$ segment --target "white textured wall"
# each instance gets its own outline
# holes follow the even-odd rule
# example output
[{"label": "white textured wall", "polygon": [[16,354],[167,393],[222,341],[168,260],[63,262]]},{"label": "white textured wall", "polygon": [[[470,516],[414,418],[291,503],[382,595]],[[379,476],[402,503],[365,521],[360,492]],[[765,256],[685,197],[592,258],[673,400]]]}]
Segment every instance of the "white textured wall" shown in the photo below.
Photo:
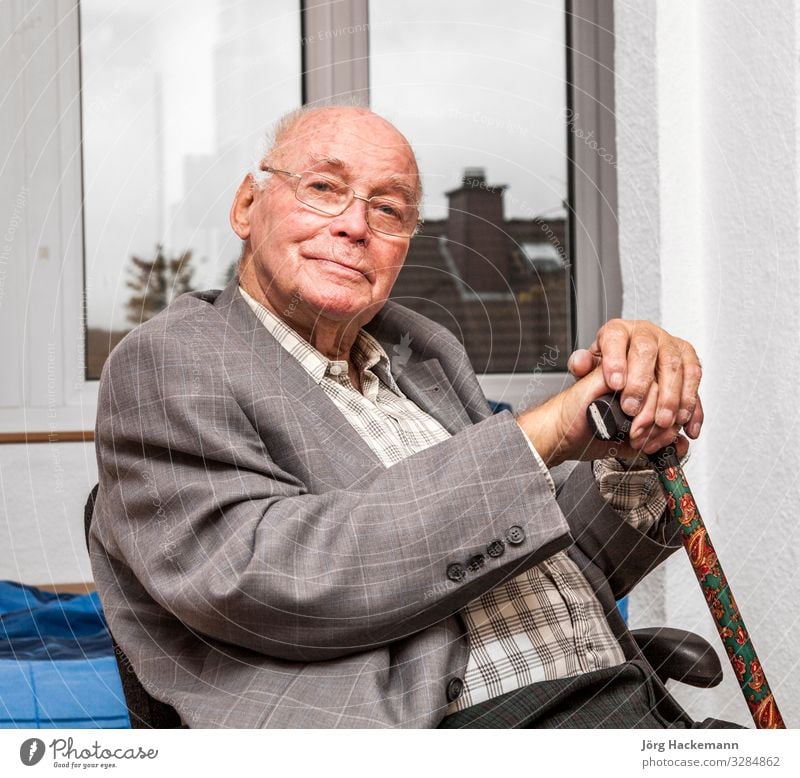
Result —
[{"label": "white textured wall", "polygon": [[[704,364],[703,396],[707,418],[702,438],[694,447],[687,474],[788,726],[800,727],[800,685],[795,670],[798,653],[793,636],[800,611],[800,575],[796,561],[800,539],[800,456],[793,445],[798,438],[797,378],[800,373],[800,331],[797,312],[800,269],[798,178],[798,2],[759,0],[740,4],[714,0],[616,0],[616,88],[620,240],[626,317],[651,318],[695,344]],[[664,622],[700,632],[718,646],[717,636],[688,562],[682,553],[657,572],[631,603],[634,626]],[[677,685],[673,691],[696,717],[714,715],[753,725],[724,654],[725,681],[719,689],[696,691]]]},{"label": "white textured wall", "polygon": [[90,488],[97,482],[97,470],[93,443],[37,443],[28,445],[18,444],[0,445],[0,579],[8,579],[30,584],[85,582],[93,580],[84,539],[83,510]]}]

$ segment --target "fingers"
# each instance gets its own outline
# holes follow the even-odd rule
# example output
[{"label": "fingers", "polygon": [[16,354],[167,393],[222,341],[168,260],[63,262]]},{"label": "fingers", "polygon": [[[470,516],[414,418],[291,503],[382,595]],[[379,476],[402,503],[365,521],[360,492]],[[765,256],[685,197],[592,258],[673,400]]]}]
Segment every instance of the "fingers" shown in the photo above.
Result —
[{"label": "fingers", "polygon": [[577,379],[582,378],[590,373],[599,362],[599,357],[592,354],[589,350],[583,349],[579,349],[572,353],[568,362],[568,371]]},{"label": "fingers", "polygon": [[[627,390],[627,377],[628,355],[630,338],[628,328],[625,322],[616,319],[610,321],[602,327],[598,333],[597,338],[590,348],[590,351],[598,356],[602,355],[603,374],[606,383],[613,391]],[[623,410],[627,411],[623,405]]]},{"label": "fingers", "polygon": [[679,459],[683,459],[683,458],[688,452],[690,446],[689,442],[686,438],[679,434],[674,441],[675,448]]},{"label": "fingers", "polygon": [[[657,329],[647,322],[635,323],[630,334],[630,343],[628,353],[627,378],[624,391],[621,396],[621,406],[626,413],[633,416],[639,413],[647,401],[651,399],[651,388],[654,383],[660,356],[660,346]],[[653,410],[652,419],[648,418],[648,425],[654,420],[657,412],[662,411],[663,403],[659,402]]]},{"label": "fingers", "polygon": [[634,419],[631,426],[630,437],[631,445],[641,453],[651,454],[676,440],[681,427],[676,423],[664,428],[654,423],[658,412],[658,402],[661,394],[659,383],[653,382],[650,387],[646,401],[641,411]]},{"label": "fingers", "polygon": [[702,407],[698,393],[699,387],[702,377],[702,366],[694,348],[687,341],[678,341],[681,345],[682,358],[684,366],[683,372],[684,376],[680,405],[677,421],[684,426],[688,435],[694,439],[698,436],[704,419]]},{"label": "fingers", "polygon": [[646,436],[650,434],[654,423],[657,406],[658,396],[658,384],[654,382],[650,385],[646,399],[638,414],[634,418],[631,425],[631,429],[629,434],[631,441],[634,446],[642,446],[645,442]]},{"label": "fingers", "polygon": [[696,400],[696,404],[689,422],[685,427],[688,436],[693,439],[698,439],[704,419],[704,413],[701,400],[698,394]]},{"label": "fingers", "polygon": [[662,331],[657,364],[657,378],[659,386],[659,394],[658,405],[655,416],[655,422],[659,427],[666,429],[676,424],[686,430],[687,435],[692,438],[698,438],[704,418],[702,406],[699,399],[698,391],[702,375],[702,370],[699,359],[694,348],[686,341],[669,336]]},{"label": "fingers", "polygon": [[[638,417],[646,409],[637,426],[642,429],[654,424],[664,431],[672,431],[676,424],[684,429],[690,438],[698,438],[704,418],[703,410],[697,393],[703,373],[699,359],[693,347],[688,342],[670,335],[658,326],[646,321],[626,321],[614,319],[602,327],[589,351],[595,360],[602,355],[603,374],[608,387],[621,392],[620,399],[623,411],[633,417]],[[658,393],[654,400],[651,390],[657,381]],[[657,430],[651,434],[664,438]]]},{"label": "fingers", "polygon": [[663,333],[666,337],[659,338],[657,355],[656,374],[658,378],[659,394],[655,418],[655,423],[660,427],[665,429],[671,427],[676,421],[684,395],[684,364],[680,346],[682,342]]},{"label": "fingers", "polygon": [[652,427],[650,433],[645,436],[644,443],[641,449],[645,454],[651,454],[672,443],[678,438],[680,428],[676,424],[666,430],[656,426]]}]

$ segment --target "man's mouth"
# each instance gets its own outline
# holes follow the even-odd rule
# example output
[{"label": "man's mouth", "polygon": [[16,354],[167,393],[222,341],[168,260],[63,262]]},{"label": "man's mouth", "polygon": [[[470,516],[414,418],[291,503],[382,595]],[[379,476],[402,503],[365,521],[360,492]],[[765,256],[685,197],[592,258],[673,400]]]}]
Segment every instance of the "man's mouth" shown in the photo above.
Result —
[{"label": "man's mouth", "polygon": [[329,259],[322,257],[309,257],[309,259],[320,262],[326,265],[335,267],[337,270],[349,275],[356,276],[356,275],[365,277],[369,274],[367,272],[355,266],[336,260]]}]

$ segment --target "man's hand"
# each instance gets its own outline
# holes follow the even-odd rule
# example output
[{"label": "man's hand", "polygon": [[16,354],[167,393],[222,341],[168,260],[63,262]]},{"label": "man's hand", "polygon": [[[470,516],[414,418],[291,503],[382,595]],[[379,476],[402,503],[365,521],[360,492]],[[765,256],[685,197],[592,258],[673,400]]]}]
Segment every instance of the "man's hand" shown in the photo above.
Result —
[{"label": "man's hand", "polygon": [[[628,443],[606,442],[595,438],[586,419],[586,410],[591,402],[610,391],[604,377],[602,366],[598,365],[571,387],[552,398],[542,405],[521,414],[517,419],[518,424],[531,441],[547,466],[552,467],[566,460],[593,460],[611,456],[633,460],[641,452]],[[680,457],[688,451],[688,440],[679,436],[675,442]],[[675,439],[675,435],[670,435],[669,443]]]},{"label": "man's hand", "polygon": [[569,362],[570,372],[578,379],[588,375],[599,365],[605,382],[611,390],[621,391],[622,410],[634,418],[631,431],[631,444],[636,449],[650,454],[673,441],[682,427],[691,439],[699,436],[704,417],[698,391],[702,373],[700,362],[694,349],[687,341],[674,337],[659,327],[647,321],[629,321],[614,319],[603,326],[589,349],[574,351]]}]

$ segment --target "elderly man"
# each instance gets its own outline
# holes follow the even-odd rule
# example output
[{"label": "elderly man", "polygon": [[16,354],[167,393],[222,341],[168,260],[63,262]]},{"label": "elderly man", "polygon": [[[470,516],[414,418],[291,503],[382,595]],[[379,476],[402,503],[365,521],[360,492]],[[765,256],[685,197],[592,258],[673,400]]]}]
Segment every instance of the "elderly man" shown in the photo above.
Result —
[{"label": "elderly man", "polygon": [[[148,692],[175,707],[191,727],[691,726],[639,655],[613,603],[679,545],[663,521],[664,502],[651,471],[608,457],[608,446],[593,439],[584,420],[588,402],[612,389],[622,390],[625,409],[635,416],[631,446],[614,453],[632,460],[675,439],[681,427],[695,439],[702,423],[698,360],[691,346],[649,323],[614,321],[602,327],[591,350],[572,355],[576,384],[536,409],[491,416],[462,346],[448,331],[388,299],[418,222],[419,173],[410,145],[392,125],[366,109],[333,107],[295,113],[281,122],[259,172],[245,176],[231,209],[231,224],[244,245],[238,276],[225,290],[184,295],[160,315],[133,331],[110,356],[101,379],[97,431],[100,484],[91,541],[93,570],[112,631]],[[409,362],[393,373],[387,352],[405,336],[414,344]]]}]

